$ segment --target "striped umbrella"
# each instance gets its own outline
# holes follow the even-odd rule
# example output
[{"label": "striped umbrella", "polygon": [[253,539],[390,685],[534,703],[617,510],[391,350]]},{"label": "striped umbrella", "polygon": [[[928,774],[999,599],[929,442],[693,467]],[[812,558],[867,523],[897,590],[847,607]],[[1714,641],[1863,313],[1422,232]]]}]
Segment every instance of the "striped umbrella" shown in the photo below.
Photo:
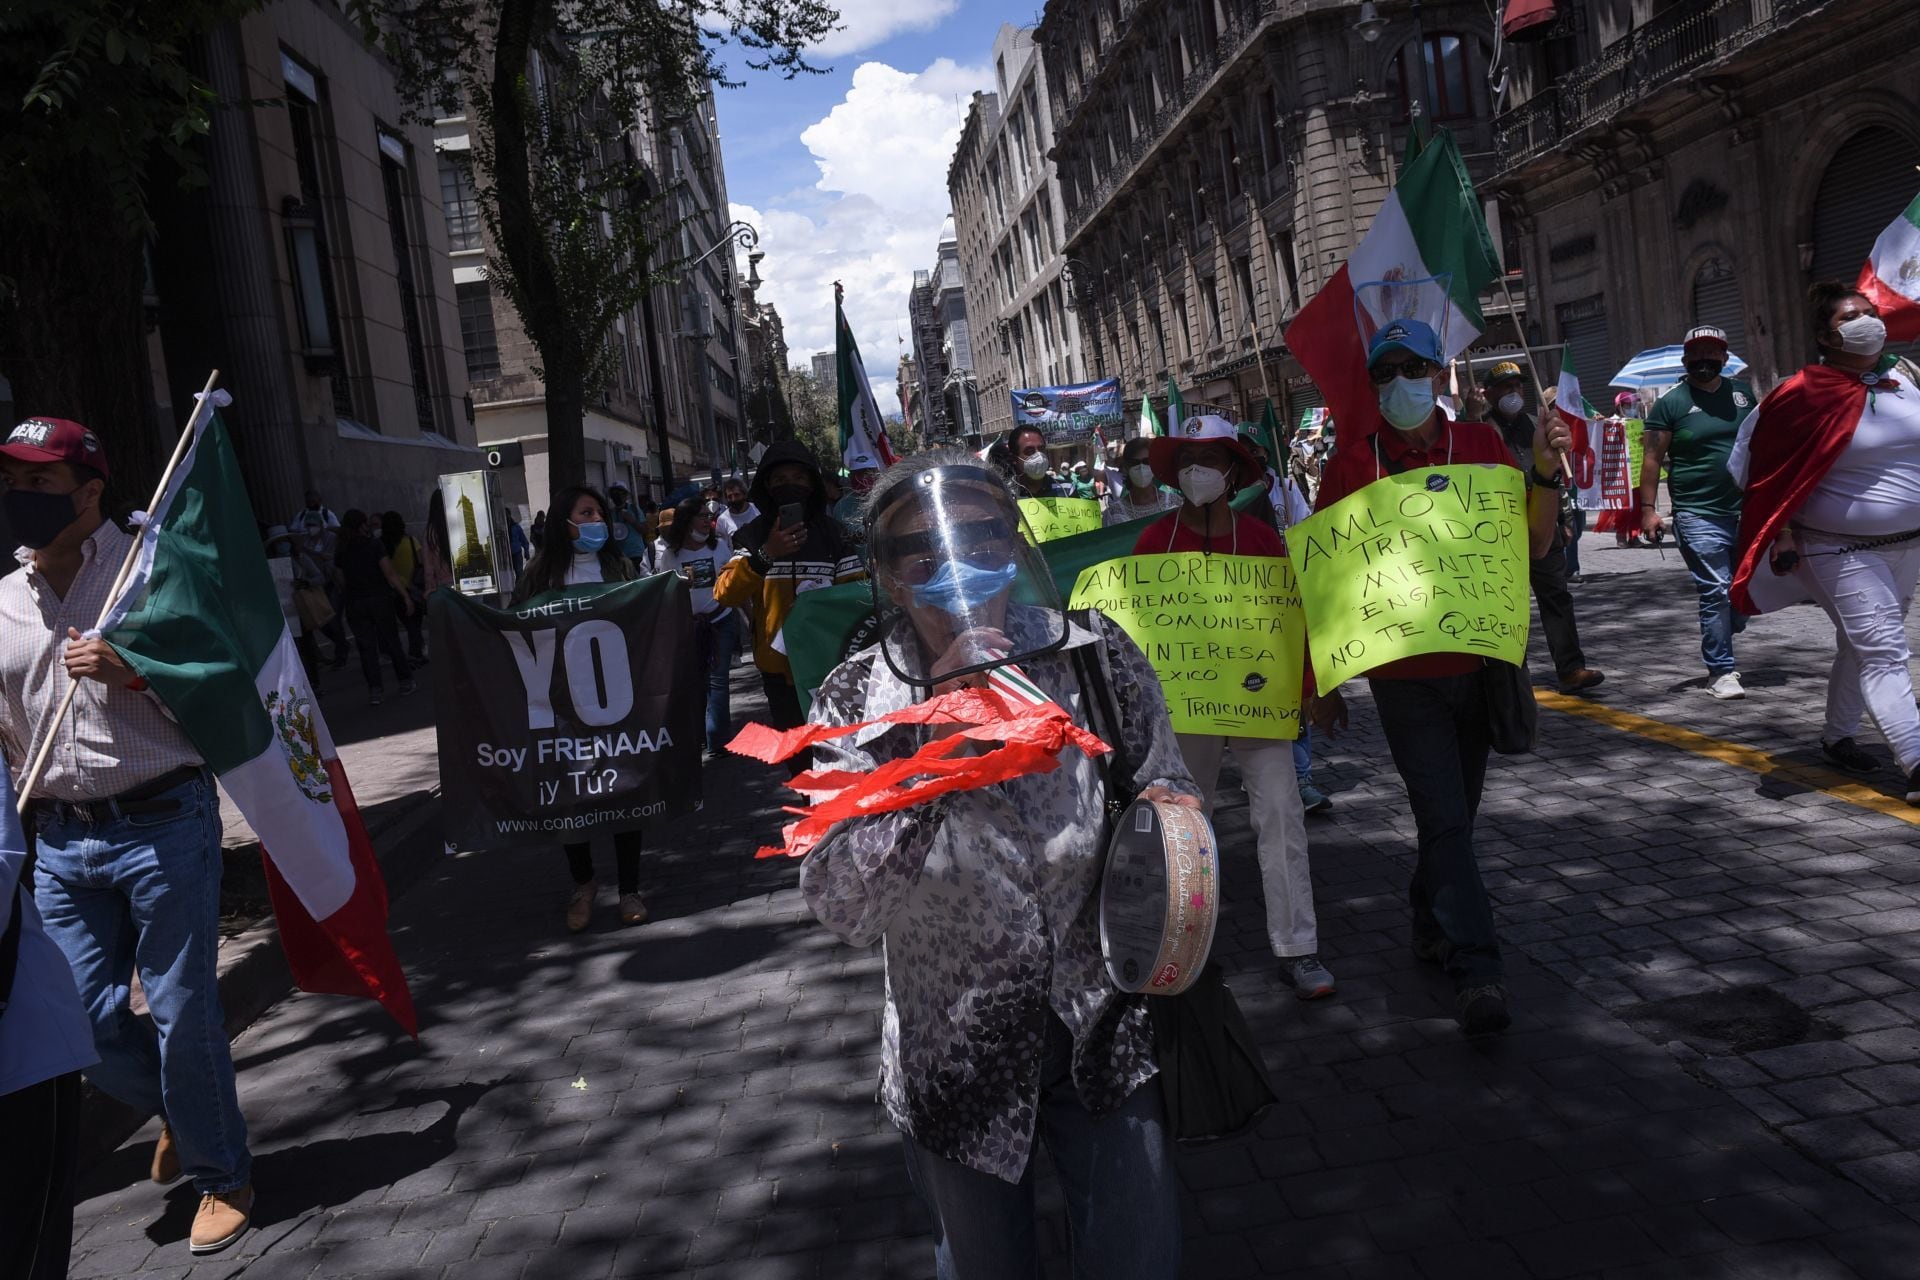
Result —
[{"label": "striped umbrella", "polygon": [[[1611,386],[1632,390],[1653,386],[1672,386],[1686,378],[1682,345],[1675,344],[1642,351],[1630,360],[1610,381]],[[1730,351],[1722,373],[1727,376],[1737,376],[1747,370],[1746,362]]]}]

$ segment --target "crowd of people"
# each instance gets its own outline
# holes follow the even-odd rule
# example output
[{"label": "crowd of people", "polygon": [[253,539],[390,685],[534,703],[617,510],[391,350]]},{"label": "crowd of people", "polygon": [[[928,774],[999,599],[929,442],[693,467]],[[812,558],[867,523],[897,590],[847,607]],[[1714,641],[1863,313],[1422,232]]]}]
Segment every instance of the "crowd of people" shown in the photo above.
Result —
[{"label": "crowd of people", "polygon": [[[1500,362],[1454,411],[1438,335],[1417,320],[1396,320],[1374,333],[1366,354],[1378,415],[1340,426],[1338,444],[1268,454],[1263,434],[1202,414],[1164,438],[1124,440],[1098,468],[1055,464],[1042,430],[1018,428],[984,456],[948,447],[854,474],[847,490],[801,445],[771,445],[755,472],[661,509],[623,489],[563,488],[525,533],[503,512],[516,572],[512,598],[672,572],[687,582],[705,676],[704,747],[711,758],[733,734],[729,670],[749,650],[775,727],[860,725],[937,693],[1011,677],[1113,740],[1108,764],[1069,751],[1056,769],[837,824],[800,867],[800,890],[822,924],[850,943],[886,949],[881,1094],[934,1223],[938,1274],[948,1280],[1033,1273],[1036,1236],[1032,1154],[1044,1142],[1062,1174],[1075,1253],[1087,1275],[1156,1278],[1176,1274],[1181,1233],[1168,1126],[1147,1002],[1118,990],[1104,968],[1095,904],[1112,802],[1141,798],[1211,812],[1223,757],[1232,755],[1247,793],[1268,939],[1284,980],[1302,1001],[1335,997],[1336,978],[1320,958],[1307,815],[1332,803],[1312,782],[1312,739],[1350,728],[1346,698],[1305,681],[1299,741],[1174,733],[1155,671],[1123,629],[1099,613],[1068,613],[1041,556],[1021,535],[1020,498],[1095,498],[1107,523],[1139,527],[1132,551],[1284,556],[1293,525],[1385,476],[1462,462],[1517,469],[1526,484],[1524,541],[1558,687],[1588,694],[1605,678],[1584,662],[1567,587],[1578,536],[1565,505],[1568,427],[1559,413],[1528,414],[1523,368]],[[149,1172],[157,1183],[190,1176],[200,1197],[189,1249],[218,1252],[246,1231],[255,1198],[216,976],[220,835],[216,794],[201,756],[111,645],[87,636],[131,539],[102,506],[109,463],[96,435],[74,421],[32,419],[0,445],[0,503],[23,545],[0,602],[0,1001],[0,1114],[9,1204],[37,1209],[0,1217],[0,1274],[62,1276],[71,1228],[80,1077],[164,1123]],[[1805,320],[1820,357],[1763,400],[1726,374],[1726,335],[1704,328],[1686,335],[1685,379],[1650,407],[1630,535],[1662,536],[1661,475],[1672,497],[1672,525],[1699,596],[1701,651],[1711,697],[1743,697],[1732,649],[1745,619],[1809,598],[1831,616],[1837,638],[1820,747],[1842,769],[1878,768],[1857,737],[1868,717],[1894,750],[1909,801],[1920,801],[1920,735],[1904,621],[1920,567],[1920,369],[1884,353],[1885,326],[1851,285],[1815,287]],[[1410,954],[1446,975],[1463,1034],[1495,1035],[1511,1021],[1497,918],[1480,873],[1474,838],[1503,676],[1479,656],[1441,652],[1368,671],[1372,705],[1418,833],[1408,892]],[[264,534],[285,609],[313,683],[357,654],[371,701],[382,699],[388,666],[403,696],[430,655],[419,622],[427,595],[453,579],[437,493],[417,535],[399,513],[335,512],[312,493],[302,509]],[[804,592],[859,581],[872,593],[876,639],[835,667],[804,706],[782,630]],[[816,747],[812,765],[867,772],[917,751],[925,732],[905,724],[873,726]],[[600,887],[589,845],[566,844],[568,929],[589,927]],[[644,922],[639,832],[613,840],[619,920]],[[43,745],[51,748],[19,824],[13,791]],[[151,1016],[130,1012],[136,972]],[[71,694],[78,711],[54,728],[55,707]]]}]

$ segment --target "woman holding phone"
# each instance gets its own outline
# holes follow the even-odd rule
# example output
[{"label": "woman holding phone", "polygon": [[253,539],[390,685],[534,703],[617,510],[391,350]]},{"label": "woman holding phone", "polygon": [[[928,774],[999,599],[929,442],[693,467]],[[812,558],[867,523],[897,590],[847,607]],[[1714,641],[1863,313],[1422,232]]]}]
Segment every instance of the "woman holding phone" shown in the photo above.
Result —
[{"label": "woman holding phone", "polygon": [[733,554],[729,541],[717,531],[714,519],[699,498],[689,498],[675,509],[673,519],[660,540],[659,571],[677,573],[688,583],[701,657],[708,683],[705,718],[706,759],[716,760],[730,735],[730,706],[729,683],[732,655],[739,641],[739,613],[715,601],[713,590],[718,574]]}]

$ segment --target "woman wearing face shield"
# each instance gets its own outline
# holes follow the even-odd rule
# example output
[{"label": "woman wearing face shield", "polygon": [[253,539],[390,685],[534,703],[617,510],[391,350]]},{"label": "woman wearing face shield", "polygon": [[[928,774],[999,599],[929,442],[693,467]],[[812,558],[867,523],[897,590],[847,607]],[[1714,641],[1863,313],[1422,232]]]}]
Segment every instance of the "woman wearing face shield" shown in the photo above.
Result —
[{"label": "woman wearing face shield", "polygon": [[[903,1135],[909,1175],[934,1218],[937,1271],[942,1280],[1002,1280],[1038,1276],[1032,1161],[1036,1142],[1046,1142],[1064,1184],[1076,1277],[1122,1280],[1171,1277],[1178,1271],[1180,1234],[1175,1186],[1146,1008],[1111,985],[1097,938],[1098,878],[1105,838],[1104,786],[1095,762],[1069,749],[1056,770],[944,796],[907,810],[840,822],[804,861],[800,887],[817,919],[851,945],[884,944],[886,964],[881,1083],[887,1114]],[[812,704],[811,720],[835,726],[863,722],[966,684],[1033,689],[1090,724],[1073,652],[1103,666],[1119,715],[1115,783],[1153,798],[1198,806],[1152,669],[1124,632],[1097,612],[1069,617],[1000,477],[963,449],[919,454],[888,469],[868,494],[865,509],[880,639],[833,670]],[[816,767],[865,772],[918,750],[939,729],[889,724],[815,746]]]},{"label": "woman wearing face shield", "polygon": [[1845,281],[1815,283],[1808,297],[1808,323],[1820,358],[1775,389],[1742,424],[1726,468],[1743,490],[1731,596],[1734,609],[1751,616],[1811,596],[1834,621],[1837,651],[1830,674],[1822,748],[1828,760],[1864,774],[1880,764],[1854,740],[1867,713],[1896,756],[1908,802],[1920,802],[1920,710],[1916,710],[1905,621],[1920,568],[1920,367],[1885,353],[1888,329],[1873,302]]}]

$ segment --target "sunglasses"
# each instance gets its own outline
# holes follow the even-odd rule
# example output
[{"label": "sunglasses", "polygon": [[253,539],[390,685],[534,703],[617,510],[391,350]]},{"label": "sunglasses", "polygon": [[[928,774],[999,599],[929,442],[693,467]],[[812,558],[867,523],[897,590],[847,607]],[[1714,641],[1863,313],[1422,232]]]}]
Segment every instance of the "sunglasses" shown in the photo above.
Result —
[{"label": "sunglasses", "polygon": [[1399,362],[1383,361],[1370,366],[1367,374],[1375,386],[1384,385],[1398,377],[1414,379],[1431,377],[1439,367],[1435,362],[1422,358],[1415,357]]},{"label": "sunglasses", "polygon": [[[946,536],[938,536],[931,530],[902,535],[892,540],[887,550],[891,575],[903,584],[911,586],[923,585],[937,573],[941,565],[951,560],[958,560],[974,568],[989,570],[1001,569],[1012,562],[1011,540],[1014,532],[1006,520],[992,519],[968,522],[951,528]],[[949,554],[946,549],[954,546],[962,548]]]}]

